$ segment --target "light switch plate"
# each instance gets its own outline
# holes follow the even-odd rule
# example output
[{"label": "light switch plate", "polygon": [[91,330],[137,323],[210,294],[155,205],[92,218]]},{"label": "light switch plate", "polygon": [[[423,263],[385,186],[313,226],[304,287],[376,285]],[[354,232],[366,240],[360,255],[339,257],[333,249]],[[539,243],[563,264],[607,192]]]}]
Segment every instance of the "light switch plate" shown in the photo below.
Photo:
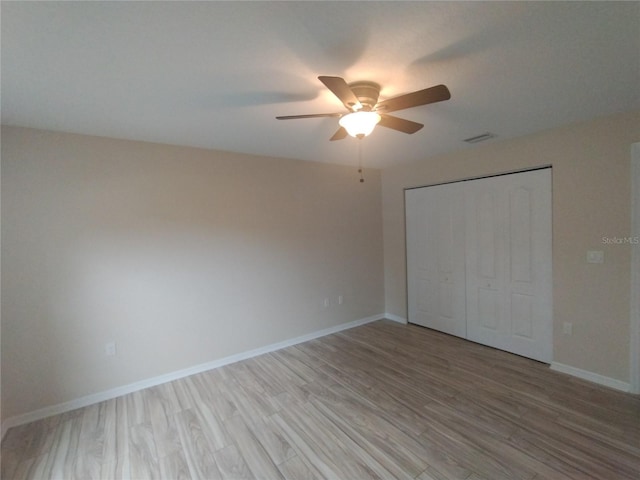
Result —
[{"label": "light switch plate", "polygon": [[587,263],[592,263],[599,264],[604,263],[604,252],[602,251],[597,251],[593,250],[595,251],[588,251],[587,254]]}]

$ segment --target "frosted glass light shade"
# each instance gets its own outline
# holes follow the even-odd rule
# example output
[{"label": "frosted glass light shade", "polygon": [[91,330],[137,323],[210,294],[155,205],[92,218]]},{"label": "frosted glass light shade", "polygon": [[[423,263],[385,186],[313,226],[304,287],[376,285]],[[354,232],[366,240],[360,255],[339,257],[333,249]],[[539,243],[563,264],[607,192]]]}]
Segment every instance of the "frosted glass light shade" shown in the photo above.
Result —
[{"label": "frosted glass light shade", "polygon": [[347,130],[348,134],[354,137],[367,136],[372,132],[375,127],[380,121],[381,116],[374,112],[369,112],[359,111],[342,116],[339,120],[339,125]]}]

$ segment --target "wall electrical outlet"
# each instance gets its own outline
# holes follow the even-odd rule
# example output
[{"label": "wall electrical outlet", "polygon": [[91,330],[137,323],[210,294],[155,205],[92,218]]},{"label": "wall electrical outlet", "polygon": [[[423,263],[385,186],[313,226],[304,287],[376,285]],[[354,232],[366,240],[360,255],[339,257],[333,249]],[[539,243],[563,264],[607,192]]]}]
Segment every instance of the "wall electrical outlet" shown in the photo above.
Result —
[{"label": "wall electrical outlet", "polygon": [[339,295],[338,298],[338,305],[342,305],[344,300],[342,295]]},{"label": "wall electrical outlet", "polygon": [[110,342],[105,344],[105,355],[108,356],[115,356],[116,354],[116,343],[114,342]]},{"label": "wall electrical outlet", "polygon": [[572,323],[568,322],[564,322],[563,325],[563,333],[566,335],[572,335]]},{"label": "wall electrical outlet", "polygon": [[323,305],[325,308],[330,306],[330,302],[329,298],[325,298],[323,302]]}]

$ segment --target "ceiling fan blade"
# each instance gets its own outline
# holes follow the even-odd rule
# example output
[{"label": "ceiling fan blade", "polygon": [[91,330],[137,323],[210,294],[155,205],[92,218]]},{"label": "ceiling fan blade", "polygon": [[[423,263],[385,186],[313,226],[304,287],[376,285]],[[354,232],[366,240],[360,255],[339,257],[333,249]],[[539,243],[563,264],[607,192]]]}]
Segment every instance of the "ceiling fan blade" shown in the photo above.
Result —
[{"label": "ceiling fan blade", "polygon": [[380,114],[381,119],[378,125],[389,128],[409,134],[412,134],[423,128],[424,125],[419,123],[397,117],[389,115],[384,114]]},{"label": "ceiling fan blade", "polygon": [[308,118],[331,117],[339,117],[343,115],[342,113],[324,113],[322,114],[309,114],[301,115],[281,116],[277,116],[276,119],[281,120],[299,119]]},{"label": "ceiling fan blade", "polygon": [[340,127],[334,134],[330,139],[330,141],[340,140],[346,138],[348,135],[347,130],[342,127]]},{"label": "ceiling fan blade", "polygon": [[318,79],[335,95],[340,99],[346,108],[353,111],[361,109],[362,107],[357,97],[343,78],[330,76],[319,76]]},{"label": "ceiling fan blade", "polygon": [[450,99],[451,95],[448,89],[444,84],[432,87],[379,102],[376,106],[377,113],[385,113],[438,102]]}]

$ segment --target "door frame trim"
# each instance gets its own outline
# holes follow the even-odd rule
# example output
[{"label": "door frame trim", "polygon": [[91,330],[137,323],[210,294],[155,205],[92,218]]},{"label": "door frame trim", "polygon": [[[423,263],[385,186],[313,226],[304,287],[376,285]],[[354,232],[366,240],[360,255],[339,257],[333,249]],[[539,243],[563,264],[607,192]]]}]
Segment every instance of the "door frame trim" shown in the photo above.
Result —
[{"label": "door frame trim", "polygon": [[[417,185],[409,187],[404,187],[403,190],[406,194],[406,191],[411,190],[442,185],[452,184],[457,183],[502,176],[529,172],[546,169],[551,169],[554,167],[550,164],[529,168],[508,171],[491,174],[469,177],[436,183]],[[406,214],[406,202],[405,204],[405,216]]]},{"label": "door frame trim", "polygon": [[640,393],[640,245],[634,242],[640,241],[640,143],[636,143],[631,146],[631,240],[630,285],[630,388],[631,393]]}]

